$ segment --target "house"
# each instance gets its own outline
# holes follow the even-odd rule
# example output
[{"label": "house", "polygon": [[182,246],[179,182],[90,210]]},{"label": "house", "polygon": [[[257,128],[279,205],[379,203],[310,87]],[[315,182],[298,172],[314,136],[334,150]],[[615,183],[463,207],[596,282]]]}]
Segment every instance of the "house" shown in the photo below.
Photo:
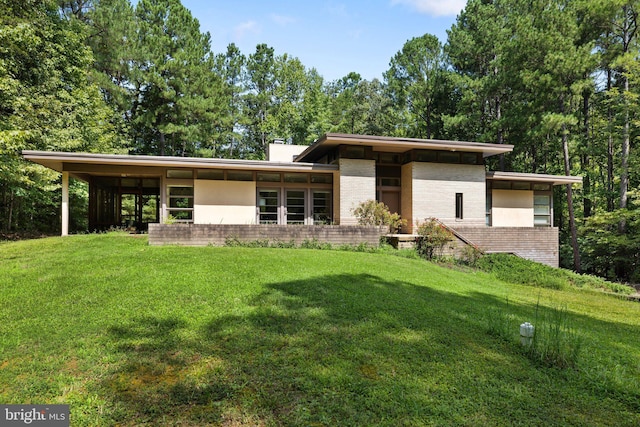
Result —
[{"label": "house", "polygon": [[269,144],[267,161],[24,151],[24,158],[62,173],[62,235],[68,234],[68,182],[69,176],[89,182],[89,225],[91,229],[105,229],[115,226],[133,226],[139,229],[149,229],[151,243],[175,242],[196,244],[217,243],[226,236],[275,236],[279,238],[330,238],[317,233],[331,233],[353,243],[360,239],[376,240],[379,236],[365,236],[352,211],[360,202],[372,199],[381,201],[408,221],[402,232],[410,235],[424,218],[434,217],[452,229],[462,244],[474,244],[487,251],[509,252],[552,265],[558,266],[558,229],[553,226],[553,186],[580,183],[579,177],[485,171],[484,158],[509,153],[514,146],[482,143],[370,136],[330,133],[308,146]]}]

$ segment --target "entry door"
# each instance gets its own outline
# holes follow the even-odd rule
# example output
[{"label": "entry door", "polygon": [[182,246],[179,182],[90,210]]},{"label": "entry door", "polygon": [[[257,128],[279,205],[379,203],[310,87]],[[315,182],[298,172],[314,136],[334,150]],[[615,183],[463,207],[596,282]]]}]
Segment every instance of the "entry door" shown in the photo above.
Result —
[{"label": "entry door", "polygon": [[258,220],[259,224],[277,224],[279,215],[279,189],[258,190]]},{"label": "entry door", "polygon": [[382,190],[381,193],[381,202],[385,204],[389,209],[391,213],[400,213],[400,192],[396,191],[386,191]]},{"label": "entry door", "polygon": [[286,196],[285,214],[286,220],[286,224],[304,224],[306,218],[305,199],[305,190],[301,189],[297,190],[288,189],[285,190]]}]

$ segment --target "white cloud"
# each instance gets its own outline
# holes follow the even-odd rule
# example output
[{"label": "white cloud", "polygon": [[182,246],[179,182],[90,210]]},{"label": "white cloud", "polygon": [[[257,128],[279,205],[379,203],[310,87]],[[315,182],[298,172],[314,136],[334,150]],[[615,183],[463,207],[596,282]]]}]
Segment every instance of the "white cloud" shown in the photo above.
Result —
[{"label": "white cloud", "polygon": [[296,22],[296,19],[290,16],[276,14],[272,13],[270,16],[271,20],[277,24],[281,26],[285,26]]},{"label": "white cloud", "polygon": [[466,0],[391,0],[392,5],[402,4],[417,10],[420,13],[435,16],[455,16],[464,8],[467,2]]},{"label": "white cloud", "polygon": [[260,32],[260,27],[257,22],[250,20],[252,21],[247,21],[242,23],[238,25],[234,28],[234,34],[236,38],[241,39],[248,33],[259,34]]}]

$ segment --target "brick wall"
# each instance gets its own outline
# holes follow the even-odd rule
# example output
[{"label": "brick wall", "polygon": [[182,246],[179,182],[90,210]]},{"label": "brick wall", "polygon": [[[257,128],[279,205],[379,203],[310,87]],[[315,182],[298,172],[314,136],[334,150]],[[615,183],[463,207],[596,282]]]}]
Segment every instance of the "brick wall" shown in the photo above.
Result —
[{"label": "brick wall", "polygon": [[[469,226],[484,226],[486,222],[486,186],[485,182],[486,174],[484,166],[480,165],[456,165],[450,164],[413,162],[413,181],[412,198],[413,210],[412,215],[414,221],[422,221],[426,218],[433,217],[452,227]],[[463,220],[456,219],[456,193],[463,193]]]},{"label": "brick wall", "polygon": [[[513,253],[523,258],[528,259],[555,267],[559,267],[559,239],[558,228],[554,227],[455,227],[455,231],[471,243],[476,245],[485,252],[502,252]],[[454,242],[454,251],[458,251],[466,244],[459,239]]]},{"label": "brick wall", "polygon": [[378,245],[381,236],[387,232],[386,228],[354,226],[315,225],[311,226],[273,225],[241,225],[219,224],[149,224],[149,245],[156,245],[175,244],[193,246],[202,246],[211,245],[222,246],[227,238],[235,238],[242,241],[253,241],[263,239],[277,240],[285,242],[294,241],[299,244],[306,240],[316,239],[321,242],[331,243],[335,245],[367,243],[373,245]]},{"label": "brick wall", "polygon": [[340,176],[339,181],[339,202],[336,208],[339,209],[339,224],[344,225],[353,225],[357,224],[357,220],[353,215],[352,210],[360,203],[369,200],[376,200],[375,165],[375,160],[350,159],[342,158],[339,161]]}]

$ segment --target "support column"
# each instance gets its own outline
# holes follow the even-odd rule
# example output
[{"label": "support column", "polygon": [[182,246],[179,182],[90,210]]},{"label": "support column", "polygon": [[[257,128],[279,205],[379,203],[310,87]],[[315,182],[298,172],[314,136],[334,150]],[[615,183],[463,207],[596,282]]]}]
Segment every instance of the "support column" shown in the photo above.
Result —
[{"label": "support column", "polygon": [[61,236],[68,236],[69,222],[69,172],[62,172],[62,193],[61,216]]}]

